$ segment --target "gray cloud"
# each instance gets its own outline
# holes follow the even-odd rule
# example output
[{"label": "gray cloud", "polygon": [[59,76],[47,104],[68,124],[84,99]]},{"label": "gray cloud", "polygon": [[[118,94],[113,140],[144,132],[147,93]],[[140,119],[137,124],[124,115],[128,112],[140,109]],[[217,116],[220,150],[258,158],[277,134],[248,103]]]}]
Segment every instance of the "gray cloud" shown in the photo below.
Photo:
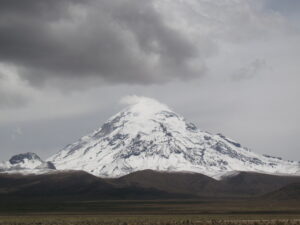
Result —
[{"label": "gray cloud", "polygon": [[120,83],[150,83],[163,82],[178,78],[184,79],[201,75],[205,67],[196,70],[190,65],[190,61],[195,59],[198,54],[198,50],[184,34],[166,25],[163,16],[154,8],[153,1],[145,0],[121,1],[97,1],[91,0],[85,1],[67,0],[59,1],[37,0],[22,1],[14,0],[6,0],[0,2],[0,60],[5,63],[11,63],[18,67],[21,77],[28,79],[32,84],[38,84],[53,79],[61,78],[84,79],[88,77],[98,77],[100,81],[106,81]]},{"label": "gray cloud", "polygon": [[264,0],[264,7],[266,11],[272,12],[280,15],[284,17],[288,20],[289,20],[290,25],[289,25],[293,31],[294,32],[300,32],[300,26],[298,21],[300,20],[300,13],[299,15],[300,7],[300,1],[296,0],[284,0],[286,1],[278,0]]},{"label": "gray cloud", "polygon": [[[116,104],[123,95],[134,94],[152,97],[168,105],[204,130],[216,133],[221,132],[259,153],[277,155],[289,159],[299,160],[299,125],[300,121],[299,82],[300,35],[299,30],[299,5],[298,0],[283,1],[279,0],[185,0],[113,0],[28,0],[24,1],[12,0],[2,0],[0,6],[0,159],[8,159],[12,154],[28,151],[38,152],[43,157],[47,157],[73,141],[100,126],[107,118],[122,108]],[[22,127],[23,134],[12,140],[12,131]],[[201,79],[190,79],[205,74]]]},{"label": "gray cloud", "polygon": [[5,74],[0,71],[0,109],[11,108],[17,108],[23,106],[27,104],[29,100],[27,96],[23,93],[18,90],[15,89],[16,86],[12,84],[11,80],[8,79],[8,75]]},{"label": "gray cloud", "polygon": [[252,62],[241,68],[234,73],[231,78],[232,78],[233,81],[238,81],[251,79],[259,75],[260,72],[265,68],[266,68],[266,64],[265,60],[261,59],[257,59]]},{"label": "gray cloud", "polygon": [[268,9],[283,13],[285,15],[298,14],[300,9],[300,2],[297,0],[284,0],[286,1],[278,0],[265,0],[265,8]]},{"label": "gray cloud", "polygon": [[9,108],[17,108],[25,105],[28,103],[28,99],[20,94],[15,93],[11,92],[6,91],[8,90],[1,90],[0,88],[0,109]]}]

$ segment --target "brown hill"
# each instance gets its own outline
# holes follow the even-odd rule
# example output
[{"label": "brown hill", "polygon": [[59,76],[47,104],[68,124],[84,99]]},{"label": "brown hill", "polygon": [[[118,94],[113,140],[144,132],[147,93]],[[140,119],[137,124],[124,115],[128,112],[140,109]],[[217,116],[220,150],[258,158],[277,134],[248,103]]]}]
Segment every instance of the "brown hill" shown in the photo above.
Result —
[{"label": "brown hill", "polygon": [[184,195],[168,193],[161,190],[157,190],[152,188],[144,188],[135,186],[119,187],[108,180],[96,177],[88,173],[81,171],[70,171],[66,172],[58,172],[54,173],[37,175],[5,174],[0,174],[0,196],[9,197],[34,197],[57,198],[75,197],[81,199],[135,199],[178,198],[185,198],[189,196]]},{"label": "brown hill", "polygon": [[254,173],[242,172],[234,176],[228,177],[222,180],[218,181],[204,175],[195,173],[174,173],[160,172],[149,170],[143,170],[119,178],[111,179],[107,179],[99,178],[85,172],[79,171],[58,172],[46,174],[36,175],[4,174],[0,174],[0,196],[5,197],[23,196],[24,197],[73,197],[85,199],[153,199],[198,198],[207,197],[211,198],[218,197],[255,197],[267,194],[294,183],[300,183],[300,177],[286,176],[278,176]]},{"label": "brown hill", "polygon": [[300,176],[281,176],[275,175],[265,174],[250,172],[240,172],[239,174],[225,178],[220,182],[228,188],[223,190],[223,194],[228,193],[229,195],[233,194],[243,196],[258,196],[274,191],[287,185],[293,183],[300,182]]},{"label": "brown hill", "polygon": [[120,187],[126,187],[133,186],[147,188],[152,188],[171,193],[179,193],[190,194],[202,197],[248,197],[259,196],[276,190],[289,184],[300,181],[300,177],[292,176],[280,176],[247,172],[241,172],[236,175],[228,177],[219,181],[198,173],[161,172],[149,170],[145,170],[141,171],[135,172],[117,179],[111,179],[112,183]]},{"label": "brown hill", "polygon": [[300,201],[300,183],[292,183],[280,189],[267,194],[264,197],[268,199],[277,200],[289,200]]},{"label": "brown hill", "polygon": [[204,192],[208,192],[207,196],[208,195],[212,195],[215,193],[210,191],[215,189],[219,182],[209,177],[198,173],[162,172],[150,170],[145,170],[141,171],[135,172],[117,179],[112,179],[111,182],[116,185],[120,187],[128,187],[133,186],[145,188],[153,188],[158,190],[162,190],[171,193],[182,193],[195,195],[200,196],[204,194]]}]

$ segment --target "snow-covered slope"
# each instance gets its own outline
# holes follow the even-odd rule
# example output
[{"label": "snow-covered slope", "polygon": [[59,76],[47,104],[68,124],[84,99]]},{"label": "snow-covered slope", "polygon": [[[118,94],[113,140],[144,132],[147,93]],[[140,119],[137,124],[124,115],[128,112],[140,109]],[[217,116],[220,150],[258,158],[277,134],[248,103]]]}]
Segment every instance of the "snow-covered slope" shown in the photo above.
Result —
[{"label": "snow-covered slope", "polygon": [[126,101],[130,103],[128,107],[108,120],[101,128],[88,135],[83,137],[73,144],[67,146],[47,160],[54,163],[57,169],[65,170],[84,170],[97,176],[106,177],[118,177],[135,171],[147,169],[162,171],[184,171],[201,173],[215,178],[219,178],[225,174],[231,174],[235,171],[252,171],[265,173],[288,174],[300,174],[300,162],[285,161],[279,158],[268,156],[259,155],[242,146],[238,143],[220,134],[215,135],[199,130],[193,123],[187,123],[185,119],[181,116],[172,111],[169,107],[153,99],[142,97],[129,97]]},{"label": "snow-covered slope", "polygon": [[49,170],[54,170],[55,166],[50,162],[46,162],[41,159],[38,155],[34,153],[28,152],[29,153],[24,153],[16,155],[10,158],[10,160],[5,162],[0,163],[0,172],[19,173],[39,173],[46,172]]}]

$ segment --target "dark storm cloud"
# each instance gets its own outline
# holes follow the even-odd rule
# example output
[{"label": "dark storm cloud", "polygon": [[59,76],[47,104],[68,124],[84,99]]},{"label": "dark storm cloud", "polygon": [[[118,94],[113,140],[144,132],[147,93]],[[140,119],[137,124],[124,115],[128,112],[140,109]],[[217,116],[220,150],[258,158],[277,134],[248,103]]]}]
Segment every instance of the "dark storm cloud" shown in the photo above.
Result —
[{"label": "dark storm cloud", "polygon": [[[299,72],[300,45],[299,0],[187,0],[50,0],[0,0],[0,159],[7,159],[14,154],[29,151],[36,152],[43,157],[47,157],[55,153],[65,145],[90,132],[99,126],[110,116],[122,109],[117,103],[121,97],[132,94],[151,97],[165,103],[202,129],[215,133],[221,132],[259,153],[281,156],[285,158],[299,160],[300,155],[298,138],[300,131]],[[200,80],[180,81],[203,74],[207,64],[207,76]],[[87,88],[91,85],[102,84],[99,88]],[[41,89],[31,84],[39,85],[45,83]],[[82,85],[84,90],[77,91]],[[59,90],[52,88],[59,86]]]},{"label": "dark storm cloud", "polygon": [[191,62],[198,56],[198,50],[184,34],[167,26],[162,15],[155,8],[152,1],[147,0],[115,1],[97,1],[89,0],[85,1],[67,0],[30,0],[26,1],[12,0],[5,0],[0,2],[0,62],[12,64],[18,68],[21,77],[28,80],[32,83],[38,84],[52,79],[73,79],[98,78],[102,80],[119,83],[151,83],[164,82],[176,78],[185,79],[199,75],[203,72],[203,68],[194,69]]}]

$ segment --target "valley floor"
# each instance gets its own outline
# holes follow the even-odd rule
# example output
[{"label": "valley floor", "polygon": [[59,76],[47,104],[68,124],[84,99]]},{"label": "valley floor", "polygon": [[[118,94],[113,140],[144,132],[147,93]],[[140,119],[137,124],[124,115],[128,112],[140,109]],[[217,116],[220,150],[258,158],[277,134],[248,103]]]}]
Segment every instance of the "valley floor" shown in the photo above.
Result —
[{"label": "valley floor", "polygon": [[219,200],[206,200],[198,201],[184,201],[180,200],[160,201],[58,201],[49,201],[45,202],[36,200],[30,202],[27,200],[18,202],[14,201],[8,202],[0,201],[0,225],[61,225],[65,224],[72,225],[90,225],[103,224],[112,225],[117,224],[127,225],[134,224],[139,225],[162,224],[193,224],[206,225],[204,224],[225,225],[245,224],[250,225],[286,225],[300,225],[300,203],[296,201],[282,202],[277,201],[271,202],[267,202],[260,200],[231,200],[227,199]]},{"label": "valley floor", "polygon": [[193,225],[191,224],[204,225],[208,224],[217,225],[300,225],[300,216],[282,215],[267,215],[261,214],[257,215],[255,214],[250,216],[246,215],[238,215],[234,216],[230,215],[174,215],[167,215],[115,215],[65,215],[40,214],[36,215],[30,215],[22,216],[18,215],[10,216],[0,216],[0,225],[73,225],[98,225],[102,224],[107,225],[151,225],[149,224],[158,225]]}]

